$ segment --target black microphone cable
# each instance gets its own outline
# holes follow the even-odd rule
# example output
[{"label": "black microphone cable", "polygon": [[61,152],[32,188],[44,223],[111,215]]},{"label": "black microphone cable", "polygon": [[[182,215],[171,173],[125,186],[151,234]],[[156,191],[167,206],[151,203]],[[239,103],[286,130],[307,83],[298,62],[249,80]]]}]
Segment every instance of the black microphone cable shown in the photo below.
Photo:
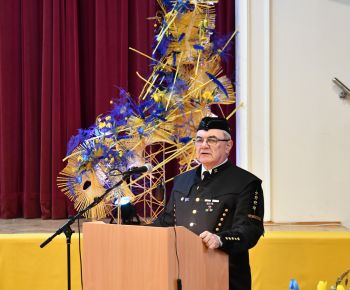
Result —
[{"label": "black microphone cable", "polygon": [[177,276],[177,281],[176,279],[177,285],[177,290],[182,290],[182,281],[180,277],[180,266],[178,253],[177,240],[176,223],[173,227],[175,235],[175,250],[177,262],[177,271],[178,269]]}]

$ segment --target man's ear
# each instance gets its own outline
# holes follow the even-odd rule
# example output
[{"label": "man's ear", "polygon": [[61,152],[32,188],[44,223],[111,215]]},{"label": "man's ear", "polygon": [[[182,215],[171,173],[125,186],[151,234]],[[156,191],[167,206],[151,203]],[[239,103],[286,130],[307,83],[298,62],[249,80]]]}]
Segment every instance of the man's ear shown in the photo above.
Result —
[{"label": "man's ear", "polygon": [[234,141],[231,140],[227,141],[226,148],[227,155],[228,154],[229,154],[233,146],[233,142]]}]

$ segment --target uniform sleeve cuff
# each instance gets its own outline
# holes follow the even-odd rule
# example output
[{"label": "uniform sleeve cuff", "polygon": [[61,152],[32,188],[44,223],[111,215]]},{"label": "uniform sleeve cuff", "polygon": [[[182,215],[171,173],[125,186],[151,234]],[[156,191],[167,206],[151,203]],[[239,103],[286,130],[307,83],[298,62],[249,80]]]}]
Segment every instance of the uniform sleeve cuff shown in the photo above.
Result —
[{"label": "uniform sleeve cuff", "polygon": [[219,247],[222,247],[223,244],[220,237],[221,236],[215,235],[217,238],[219,242]]}]

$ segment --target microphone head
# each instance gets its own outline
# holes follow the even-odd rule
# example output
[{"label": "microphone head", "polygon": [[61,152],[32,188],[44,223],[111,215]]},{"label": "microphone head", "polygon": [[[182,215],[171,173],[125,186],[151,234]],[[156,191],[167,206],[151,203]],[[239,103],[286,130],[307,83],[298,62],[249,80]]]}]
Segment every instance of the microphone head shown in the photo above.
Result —
[{"label": "microphone head", "polygon": [[132,167],[130,168],[126,171],[122,173],[122,175],[127,176],[135,174],[149,173],[152,172],[152,168],[153,169],[151,164],[144,164],[143,166],[139,167]]},{"label": "microphone head", "polygon": [[147,163],[144,164],[144,165],[147,169],[146,173],[147,172],[148,173],[152,172],[153,168],[153,166],[151,164]]}]

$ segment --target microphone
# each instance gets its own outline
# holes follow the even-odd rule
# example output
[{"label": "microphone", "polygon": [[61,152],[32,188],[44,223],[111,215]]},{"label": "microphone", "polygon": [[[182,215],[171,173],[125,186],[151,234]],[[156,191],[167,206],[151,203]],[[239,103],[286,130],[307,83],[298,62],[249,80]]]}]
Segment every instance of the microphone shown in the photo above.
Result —
[{"label": "microphone", "polygon": [[122,173],[123,176],[127,176],[130,175],[143,173],[147,172],[148,173],[152,172],[153,167],[152,166],[152,165],[147,163],[140,167],[132,167],[130,168],[126,171]]}]

